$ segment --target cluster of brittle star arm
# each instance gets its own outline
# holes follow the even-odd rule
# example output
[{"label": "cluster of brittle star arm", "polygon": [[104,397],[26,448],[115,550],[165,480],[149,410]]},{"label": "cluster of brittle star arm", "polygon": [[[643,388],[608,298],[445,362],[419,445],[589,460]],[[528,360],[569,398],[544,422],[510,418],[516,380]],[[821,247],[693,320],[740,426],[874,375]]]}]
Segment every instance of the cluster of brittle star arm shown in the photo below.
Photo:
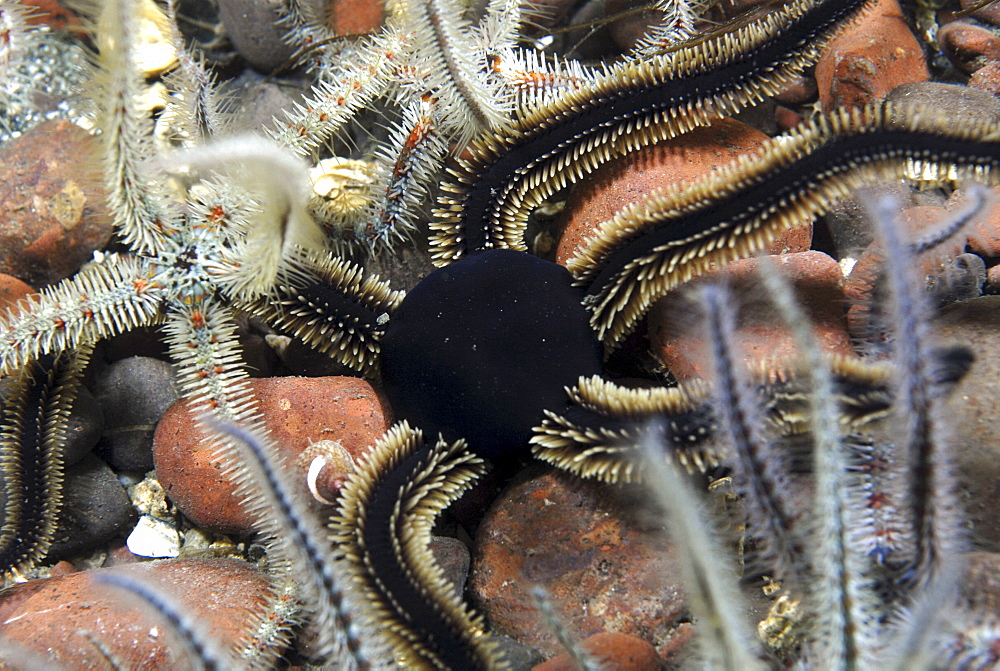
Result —
[{"label": "cluster of brittle star arm", "polygon": [[[304,534],[279,552],[298,556],[303,570],[317,572],[317,586],[300,596],[320,627],[342,632],[320,639],[323,654],[343,653],[362,668],[383,652],[417,668],[503,668],[505,664],[483,623],[445,582],[426,549],[435,517],[484,471],[485,459],[503,459],[530,446],[535,456],[586,477],[622,482],[642,479],[637,449],[655,418],[657,438],[680,462],[702,468],[719,460],[713,439],[718,427],[709,384],[693,383],[674,388],[626,389],[600,377],[602,361],[634,328],[656,298],[714,266],[758,253],[781,231],[804,224],[862,183],[917,176],[925,183],[1000,182],[1000,138],[992,125],[884,104],[828,115],[773,140],[757,153],[679,191],[655,193],[615,215],[562,268],[522,252],[524,223],[534,207],[605,162],[761,101],[814,62],[825,44],[873,4],[867,0],[791,1],[763,19],[658,56],[607,67],[592,82],[540,104],[508,127],[478,137],[448,186],[432,225],[432,253],[439,268],[407,295],[326,251],[294,252],[273,271],[276,288],[263,289],[241,278],[235,243],[220,228],[213,198],[182,222],[152,215],[157,224],[125,222],[122,235],[142,253],[56,286],[9,317],[0,339],[2,370],[14,376],[16,393],[4,407],[2,468],[7,502],[0,537],[2,569],[25,569],[45,555],[60,497],[59,449],[75,378],[89,346],[101,338],[168,317],[171,349],[208,414],[249,428],[222,433],[249,446],[267,445],[245,392],[223,320],[235,310],[250,313],[381,382],[401,423],[388,433],[345,487],[332,529],[347,550],[341,566],[322,557],[276,478],[273,497],[290,521],[269,532]],[[893,389],[891,366],[838,359],[829,364],[845,433],[890,411]],[[763,405],[780,434],[807,432],[806,387],[791,371],[779,382],[754,379]],[[199,227],[229,267],[203,263],[180,226]],[[131,212],[159,206],[123,186],[116,196],[134,201]],[[253,477],[237,474],[248,491],[274,468],[264,459]],[[365,636],[385,636],[388,649],[364,643]],[[226,271],[235,276],[218,288],[208,285]],[[270,513],[257,501],[262,526]]]}]

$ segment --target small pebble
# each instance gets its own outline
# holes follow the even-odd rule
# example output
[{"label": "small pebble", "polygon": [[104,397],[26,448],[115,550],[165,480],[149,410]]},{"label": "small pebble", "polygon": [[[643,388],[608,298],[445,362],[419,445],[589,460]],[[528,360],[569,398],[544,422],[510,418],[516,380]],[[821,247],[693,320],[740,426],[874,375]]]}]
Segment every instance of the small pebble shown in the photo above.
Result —
[{"label": "small pebble", "polygon": [[145,515],[142,515],[127,539],[127,545],[130,552],[141,557],[160,558],[175,557],[179,554],[181,546],[181,536],[177,529],[162,520]]},{"label": "small pebble", "polygon": [[245,132],[261,134],[278,130],[280,125],[286,118],[285,110],[293,109],[294,105],[303,101],[306,93],[304,88],[285,81],[279,82],[265,80],[259,74],[249,71],[244,75],[230,83],[225,90],[233,92],[234,109],[233,122],[234,129]]},{"label": "small pebble", "polygon": [[[970,17],[984,21],[996,26],[1000,26],[1000,5],[994,2],[988,4],[984,7],[977,9],[970,14]],[[974,5],[981,4],[981,0],[960,0],[960,7],[964,10]]]},{"label": "small pebble", "polygon": [[330,0],[327,13],[328,27],[337,35],[361,35],[377,31],[381,25],[384,17],[383,1],[379,0]]},{"label": "small pebble", "polygon": [[148,561],[148,559],[132,553],[129,549],[125,539],[119,537],[111,540],[103,567],[109,567],[124,564],[130,564],[142,561]]},{"label": "small pebble", "polygon": [[63,453],[64,465],[68,467],[78,462],[91,452],[97,444],[104,429],[104,419],[101,406],[97,400],[87,388],[80,386],[77,391],[66,425],[67,437]]},{"label": "small pebble", "polygon": [[994,96],[1000,96],[1000,61],[991,61],[980,68],[973,74],[968,83],[969,90],[981,90]]},{"label": "small pebble", "polygon": [[31,294],[37,293],[33,287],[17,278],[6,274],[0,273],[0,314],[5,316],[8,310],[16,310],[17,303],[26,297]]},{"label": "small pebble", "polygon": [[958,255],[944,268],[940,274],[931,279],[929,291],[935,303],[939,307],[978,297],[982,292],[982,288],[986,281],[986,268],[985,263],[981,257],[975,254],[964,253]]},{"label": "small pebble", "polygon": [[471,559],[469,551],[465,544],[455,538],[440,536],[435,536],[431,538],[430,549],[438,566],[443,570],[445,578],[452,586],[458,594],[463,594],[464,592],[469,573]]},{"label": "small pebble", "polygon": [[988,63],[997,61],[1000,57],[1000,37],[989,29],[971,22],[959,20],[942,27],[937,35],[945,53],[954,65],[964,72],[969,74],[973,73]]}]

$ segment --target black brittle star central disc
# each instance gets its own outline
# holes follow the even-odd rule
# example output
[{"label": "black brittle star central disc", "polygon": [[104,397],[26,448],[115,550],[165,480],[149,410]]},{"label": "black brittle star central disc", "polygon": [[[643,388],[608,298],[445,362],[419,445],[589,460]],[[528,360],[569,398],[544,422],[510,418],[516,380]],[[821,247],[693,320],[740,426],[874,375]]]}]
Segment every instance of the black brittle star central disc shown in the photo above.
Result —
[{"label": "black brittle star central disc", "polygon": [[567,407],[566,387],[574,385],[579,377],[599,374],[603,355],[581,303],[582,292],[571,285],[571,276],[563,267],[518,251],[500,249],[477,253],[434,271],[412,290],[392,316],[382,341],[382,373],[387,395],[399,418],[406,418],[428,432],[440,432],[449,440],[465,438],[473,451],[490,459],[526,448],[533,428],[542,422],[544,409],[554,410]]}]

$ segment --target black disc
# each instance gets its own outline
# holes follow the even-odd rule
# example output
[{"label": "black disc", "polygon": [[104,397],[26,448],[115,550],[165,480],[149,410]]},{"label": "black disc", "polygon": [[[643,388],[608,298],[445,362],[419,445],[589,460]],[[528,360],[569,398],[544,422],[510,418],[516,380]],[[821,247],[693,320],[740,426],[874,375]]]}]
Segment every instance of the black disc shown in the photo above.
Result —
[{"label": "black disc", "polygon": [[544,408],[559,411],[568,405],[565,387],[574,386],[580,376],[599,374],[603,353],[581,304],[582,292],[571,285],[571,275],[561,266],[515,250],[491,250],[469,256],[431,273],[408,294],[391,318],[383,338],[381,363],[384,387],[398,419],[406,419],[429,434],[440,432],[449,440],[465,438],[476,453],[492,459],[525,449],[533,427],[541,423]]}]

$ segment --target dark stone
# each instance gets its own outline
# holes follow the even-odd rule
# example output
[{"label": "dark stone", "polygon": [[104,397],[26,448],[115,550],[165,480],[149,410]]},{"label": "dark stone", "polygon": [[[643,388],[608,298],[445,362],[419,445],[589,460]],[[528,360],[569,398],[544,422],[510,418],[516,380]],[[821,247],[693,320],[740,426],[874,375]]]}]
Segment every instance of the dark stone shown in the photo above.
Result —
[{"label": "dark stone", "polygon": [[982,287],[986,280],[986,269],[984,259],[972,253],[963,253],[954,258],[941,274],[933,278],[929,288],[938,307],[942,307],[956,302],[975,298],[980,296]]},{"label": "dark stone", "polygon": [[53,559],[69,557],[103,544],[120,533],[124,534],[135,523],[136,514],[124,489],[111,469],[96,456],[89,455],[66,471],[63,495],[63,504],[59,522],[48,557]]},{"label": "dark stone", "polygon": [[144,357],[133,357],[113,363],[100,375],[95,385],[95,394],[104,411],[105,427],[98,451],[116,470],[145,472],[153,468],[152,441],[156,425],[167,409],[179,398],[173,366],[163,361]]},{"label": "dark stone", "polygon": [[280,17],[276,5],[268,0],[219,0],[219,16],[226,28],[227,34],[239,53],[255,68],[265,73],[269,73],[287,62],[294,51],[293,47],[283,40],[284,30],[278,22]]},{"label": "dark stone", "polygon": [[470,565],[470,554],[468,548],[459,539],[443,536],[436,536],[431,539],[430,549],[438,566],[443,570],[445,579],[455,588],[456,592],[460,594],[464,592],[466,582],[468,578]]},{"label": "dark stone", "polygon": [[537,650],[506,636],[493,632],[492,639],[497,645],[500,655],[507,663],[509,668],[515,671],[527,671],[544,661],[544,656]]},{"label": "dark stone", "polygon": [[234,128],[241,131],[259,134],[279,130],[279,124],[286,119],[286,110],[292,110],[295,104],[302,102],[305,97],[302,88],[286,81],[279,82],[262,80],[259,75],[248,69],[246,76],[242,76],[224,89],[232,92],[236,101],[236,109],[233,121]]},{"label": "dark stone", "polygon": [[932,109],[946,117],[964,118],[977,117],[994,124],[1000,123],[1000,101],[988,92],[963,86],[936,82],[906,83],[896,87],[886,97],[886,102],[926,109]]},{"label": "dark stone", "polygon": [[601,372],[602,352],[581,302],[582,294],[565,268],[515,250],[492,250],[469,256],[429,274],[406,298],[391,318],[382,341],[382,372],[386,393],[399,419],[406,419],[432,436],[440,431],[449,440],[465,438],[474,452],[492,459],[526,449],[534,427],[541,423],[544,408],[558,411],[569,406],[565,388],[574,385],[580,376],[596,375]]},{"label": "dark stone", "polygon": [[101,406],[93,395],[85,388],[81,387],[78,391],[66,424],[66,441],[63,454],[64,464],[70,466],[76,463],[93,450],[103,432],[104,422]]}]

